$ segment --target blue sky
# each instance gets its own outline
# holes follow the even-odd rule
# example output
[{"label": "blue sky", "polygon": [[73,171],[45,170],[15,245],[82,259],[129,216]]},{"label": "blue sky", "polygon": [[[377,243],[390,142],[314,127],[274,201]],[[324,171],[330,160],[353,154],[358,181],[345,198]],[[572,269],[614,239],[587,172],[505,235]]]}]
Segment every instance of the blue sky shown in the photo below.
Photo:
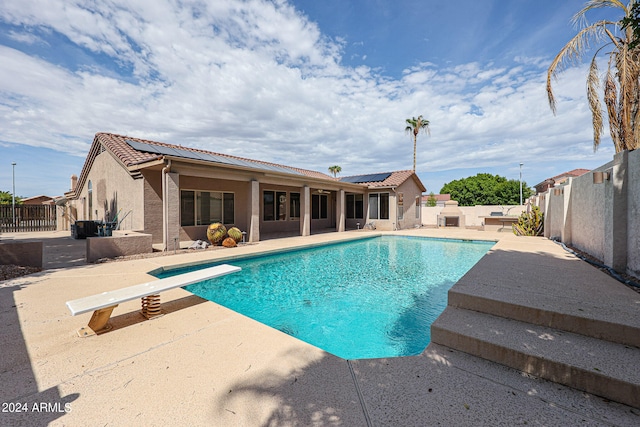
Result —
[{"label": "blue sky", "polygon": [[[329,165],[341,165],[343,176],[412,168],[413,143],[404,132],[404,119],[421,114],[431,121],[431,136],[418,136],[418,174],[429,191],[437,193],[445,182],[486,172],[518,180],[521,161],[523,178],[529,186],[573,168],[594,168],[612,159],[613,146],[607,135],[596,153],[592,149],[591,119],[585,95],[586,64],[567,69],[553,85],[559,100],[556,117],[549,110],[545,90],[546,69],[557,52],[577,31],[569,20],[584,5],[584,0],[461,0],[457,1],[367,0],[277,0],[217,1],[116,0],[4,0],[0,6],[0,190],[11,191],[13,161],[18,196],[59,195],[69,190],[69,176],[79,174],[95,132],[112,132],[327,172]],[[591,21],[605,17],[618,21],[619,10],[604,10],[588,16]]]}]

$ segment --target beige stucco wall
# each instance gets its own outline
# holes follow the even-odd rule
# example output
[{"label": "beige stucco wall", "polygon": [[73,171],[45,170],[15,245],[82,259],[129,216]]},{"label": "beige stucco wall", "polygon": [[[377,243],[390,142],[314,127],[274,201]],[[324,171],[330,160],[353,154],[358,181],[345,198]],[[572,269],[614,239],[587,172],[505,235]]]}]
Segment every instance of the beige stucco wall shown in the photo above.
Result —
[{"label": "beige stucco wall", "polygon": [[112,237],[91,237],[87,238],[86,251],[86,256],[87,262],[94,262],[99,259],[104,258],[114,258],[120,256],[132,255],[152,252],[152,236],[148,234],[137,233],[133,232],[129,233],[115,231]]},{"label": "beige stucco wall", "polygon": [[627,227],[628,231],[627,236],[627,272],[637,277],[640,277],[640,150],[634,150],[628,154],[628,184]]},{"label": "beige stucco wall", "polygon": [[[490,216],[492,212],[499,212],[509,216],[518,216],[528,207],[525,205],[507,205],[503,206],[495,205],[478,205],[476,206],[467,206],[459,207],[465,218],[465,227],[470,228],[482,228],[484,221],[484,216]],[[440,206],[430,207],[422,206],[422,224],[426,226],[437,226],[437,220],[438,216],[444,207]]]},{"label": "beige stucco wall", "polygon": [[[564,242],[590,254],[599,259],[604,259],[605,226],[605,208],[606,204],[605,189],[605,184],[593,184],[592,172],[570,180],[571,192],[571,199],[569,203],[567,217],[570,221],[571,238]],[[553,219],[553,212],[548,212],[545,225],[548,221],[561,221],[561,219]],[[596,170],[604,170],[610,168],[613,162],[610,162]],[[546,194],[552,193],[554,189],[550,189]],[[546,232],[545,236],[549,237]]]},{"label": "beige stucco wall", "polygon": [[564,213],[559,201],[562,197],[553,195],[553,188],[537,198],[540,205],[546,206],[545,229],[545,236],[554,237],[564,227],[565,233],[561,238],[563,242],[589,254],[619,272],[624,272],[640,277],[640,245],[639,241],[640,221],[638,213],[640,209],[640,151],[617,153],[611,161],[594,170],[609,173],[609,178],[600,183],[594,183],[593,172],[572,179],[567,185],[558,187],[564,190]]},{"label": "beige stucco wall", "polygon": [[[119,212],[119,219],[124,219],[119,229],[136,230],[142,230],[144,226],[143,193],[143,180],[133,178],[113,156],[107,150],[97,155],[83,185],[78,193],[78,199],[73,201],[76,220],[103,220],[106,216],[106,211],[109,211],[109,220]],[[88,186],[90,181],[92,185],[92,195],[93,199],[91,216],[89,212],[89,199]]]},{"label": "beige stucco wall", "polygon": [[[225,226],[230,227],[234,226],[238,228],[242,231],[248,231],[249,226],[248,222],[249,218],[245,213],[250,210],[250,197],[251,183],[246,181],[223,180],[219,179],[190,176],[180,174],[180,190],[189,190],[219,192],[234,193],[234,220],[230,222],[225,222]],[[206,240],[206,235],[208,225],[181,227],[181,231],[180,236],[181,240]]]},{"label": "beige stucco wall", "polygon": [[[397,228],[402,229],[413,228],[422,224],[420,200],[421,200],[422,192],[415,181],[413,179],[409,179],[396,188],[396,199],[394,205],[398,208],[398,193],[403,193],[403,206],[404,210],[403,219],[397,219]],[[418,218],[416,218],[416,209],[419,213]],[[396,210],[396,219],[399,213]],[[416,205],[416,196],[418,198],[418,202]]]}]

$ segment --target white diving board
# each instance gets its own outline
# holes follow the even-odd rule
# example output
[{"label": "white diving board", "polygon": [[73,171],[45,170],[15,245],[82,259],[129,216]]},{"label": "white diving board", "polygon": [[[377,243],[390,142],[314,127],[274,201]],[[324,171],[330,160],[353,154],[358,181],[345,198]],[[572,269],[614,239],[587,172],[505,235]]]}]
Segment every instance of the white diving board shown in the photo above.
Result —
[{"label": "white diving board", "polygon": [[142,297],[142,314],[149,319],[161,315],[159,293],[164,291],[241,271],[240,267],[224,264],[149,282],[85,297],[65,302],[68,308],[73,316],[94,311],[88,326],[78,330],[78,334],[84,337],[109,330],[108,320],[114,308],[121,303]]}]

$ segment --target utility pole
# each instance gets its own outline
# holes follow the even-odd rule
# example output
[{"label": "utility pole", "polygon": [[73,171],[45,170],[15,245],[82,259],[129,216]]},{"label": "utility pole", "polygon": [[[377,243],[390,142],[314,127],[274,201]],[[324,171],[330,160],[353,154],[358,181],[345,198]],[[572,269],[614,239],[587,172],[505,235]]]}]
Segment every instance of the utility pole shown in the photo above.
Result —
[{"label": "utility pole", "polygon": [[523,203],[523,198],[522,181],[522,168],[523,164],[524,163],[520,162],[520,179],[519,177],[520,185],[520,205],[524,204]]},{"label": "utility pole", "polygon": [[16,227],[15,212],[15,169],[16,163],[12,161],[12,213],[13,227]]}]

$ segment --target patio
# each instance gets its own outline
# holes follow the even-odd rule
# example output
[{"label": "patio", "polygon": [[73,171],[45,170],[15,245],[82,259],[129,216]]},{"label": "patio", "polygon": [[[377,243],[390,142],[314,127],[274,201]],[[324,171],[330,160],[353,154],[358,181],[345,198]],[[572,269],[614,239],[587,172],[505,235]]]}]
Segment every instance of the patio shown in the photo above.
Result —
[{"label": "patio", "polygon": [[[124,303],[114,310],[111,332],[87,339],[76,337],[75,330],[87,323],[90,314],[72,318],[65,306],[66,300],[149,281],[147,272],[161,266],[182,264],[360,237],[365,233],[347,232],[268,240],[234,249],[199,252],[50,270],[0,283],[3,356],[0,361],[1,400],[0,425],[158,425],[165,424],[235,426],[385,426],[464,425],[639,425],[640,410],[526,374],[433,342],[419,357],[346,361],[178,288],[162,294],[165,316],[147,322],[139,315],[139,301]],[[449,228],[409,230],[397,233],[423,236],[499,240],[490,259],[482,259],[467,276],[498,285],[503,296],[526,285],[532,305],[546,293],[550,277],[577,292],[556,298],[558,306],[575,307],[600,305],[616,316],[616,304],[640,303],[640,295],[585,263],[576,261],[548,239],[524,238],[504,233]],[[603,284],[599,297],[579,291],[585,276]],[[640,363],[640,348],[631,348],[636,366]],[[558,267],[550,270],[545,262]],[[637,315],[630,322],[640,323]],[[525,260],[514,265],[513,259]]]}]

